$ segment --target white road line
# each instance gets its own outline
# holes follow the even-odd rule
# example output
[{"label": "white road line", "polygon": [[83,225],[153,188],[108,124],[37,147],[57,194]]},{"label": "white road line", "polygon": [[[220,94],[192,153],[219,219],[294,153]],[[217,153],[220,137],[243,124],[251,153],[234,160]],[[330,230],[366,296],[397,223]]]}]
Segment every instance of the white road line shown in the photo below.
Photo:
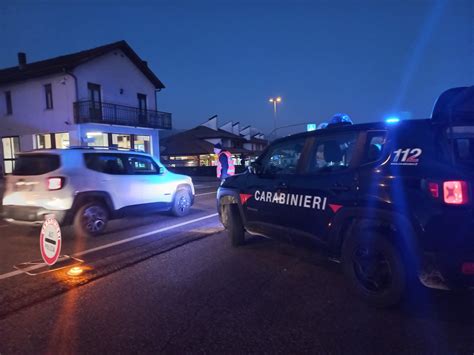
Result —
[{"label": "white road line", "polygon": [[195,196],[199,196],[211,194],[216,194],[217,192],[216,191],[212,191],[212,192],[203,193],[197,194],[195,194]]},{"label": "white road line", "polygon": [[[218,213],[213,213],[215,214],[208,215],[198,218],[177,224],[171,226],[165,227],[152,231],[144,233],[128,238],[94,248],[86,250],[73,254],[73,256],[80,256],[119,245],[132,241],[147,237],[154,234],[167,231],[207,219],[218,216]],[[18,270],[0,275],[0,280],[12,277],[23,273],[23,271]],[[38,269],[47,265],[43,263],[44,264],[39,264],[23,269],[26,271],[30,271]]]},{"label": "white road line", "polygon": [[5,228],[9,226],[10,225],[0,225],[0,228]]}]

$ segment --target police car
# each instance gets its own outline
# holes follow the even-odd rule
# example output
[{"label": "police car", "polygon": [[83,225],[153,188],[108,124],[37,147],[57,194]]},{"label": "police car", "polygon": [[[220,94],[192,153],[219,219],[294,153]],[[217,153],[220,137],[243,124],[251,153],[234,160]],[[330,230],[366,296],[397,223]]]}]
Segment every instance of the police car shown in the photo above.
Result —
[{"label": "police car", "polygon": [[234,246],[245,243],[245,233],[274,237],[293,242],[321,246],[333,258],[342,262],[344,272],[353,289],[366,300],[378,306],[387,306],[397,304],[421,283],[429,287],[443,289],[467,288],[474,285],[474,87],[448,89],[438,98],[431,119],[383,122],[352,125],[346,122],[330,124],[325,128],[286,137],[273,142],[246,173],[227,178],[218,191],[218,212]]}]

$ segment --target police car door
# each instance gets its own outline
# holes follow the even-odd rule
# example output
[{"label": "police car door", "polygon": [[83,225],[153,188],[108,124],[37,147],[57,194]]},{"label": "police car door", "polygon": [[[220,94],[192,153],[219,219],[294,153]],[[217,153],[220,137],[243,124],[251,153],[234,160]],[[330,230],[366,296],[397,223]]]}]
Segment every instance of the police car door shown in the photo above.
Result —
[{"label": "police car door", "polygon": [[252,232],[279,237],[286,238],[288,235],[287,225],[289,208],[286,202],[286,195],[288,191],[289,180],[294,176],[298,174],[300,169],[300,158],[305,147],[306,137],[295,137],[284,140],[269,147],[265,154],[258,161],[258,171],[253,174],[249,174],[246,185],[246,192],[253,197],[248,200],[245,206],[245,211],[247,222],[247,228]]},{"label": "police car door", "polygon": [[332,134],[325,130],[314,137],[313,145],[305,161],[306,170],[304,174],[295,176],[291,179],[289,187],[292,222],[290,228],[290,234],[295,240],[309,239],[315,241],[325,242],[326,233],[334,216],[341,208],[353,205],[356,201],[357,191],[357,177],[356,164],[359,156],[358,141],[359,134],[355,131],[345,131]]}]

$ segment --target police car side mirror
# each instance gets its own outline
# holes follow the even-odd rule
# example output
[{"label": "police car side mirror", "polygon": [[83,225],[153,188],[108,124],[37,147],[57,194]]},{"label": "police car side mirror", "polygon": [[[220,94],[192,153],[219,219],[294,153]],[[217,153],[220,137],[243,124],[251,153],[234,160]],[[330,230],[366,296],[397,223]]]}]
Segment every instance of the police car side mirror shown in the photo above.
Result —
[{"label": "police car side mirror", "polygon": [[261,166],[260,164],[256,162],[252,162],[249,166],[248,169],[249,173],[258,175],[259,174],[261,173]]},{"label": "police car side mirror", "polygon": [[158,170],[158,174],[160,174],[160,175],[165,173],[165,171],[164,167],[160,166],[159,166]]}]

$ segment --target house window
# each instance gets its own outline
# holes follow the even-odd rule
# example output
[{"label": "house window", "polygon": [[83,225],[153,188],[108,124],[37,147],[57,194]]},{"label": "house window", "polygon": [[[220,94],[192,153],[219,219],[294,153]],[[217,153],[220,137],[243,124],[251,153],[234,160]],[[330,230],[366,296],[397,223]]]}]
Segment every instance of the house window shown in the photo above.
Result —
[{"label": "house window", "polygon": [[147,109],[147,95],[139,93],[137,94],[138,102],[138,106],[140,113],[145,113],[145,112]]},{"label": "house window", "polygon": [[6,108],[6,113],[7,115],[11,115],[12,113],[12,102],[11,91],[7,91],[5,92]]},{"label": "house window", "polygon": [[92,83],[88,83],[88,88],[89,100],[92,102],[97,103],[101,103],[101,89],[100,85]]},{"label": "house window", "polygon": [[108,135],[107,133],[97,132],[89,132],[86,134],[87,140],[88,147],[89,146],[108,147],[109,145]]},{"label": "house window", "polygon": [[147,96],[144,94],[137,93],[138,103],[138,108],[139,114],[138,119],[140,123],[145,124],[146,124],[147,120]]},{"label": "house window", "polygon": [[52,133],[50,134],[40,134],[36,135],[36,149],[64,149],[69,147],[69,133]]},{"label": "house window", "polygon": [[4,163],[4,173],[9,175],[13,171],[16,159],[16,155],[20,150],[19,137],[3,137],[2,140]]},{"label": "house window", "polygon": [[54,136],[55,148],[58,149],[64,149],[69,148],[70,144],[70,142],[69,133],[65,132],[67,133],[55,133]]},{"label": "house window", "polygon": [[118,148],[127,149],[131,149],[131,136],[127,134],[113,134],[112,137],[112,144]]},{"label": "house window", "polygon": [[36,148],[39,149],[49,149],[53,148],[51,136],[51,134],[40,134],[36,135]]},{"label": "house window", "polygon": [[89,117],[94,121],[98,121],[102,120],[102,109],[101,90],[101,86],[97,84],[92,83],[88,83],[89,110]]},{"label": "house window", "polygon": [[135,135],[134,138],[134,149],[143,151],[147,153],[151,153],[151,141],[150,136],[140,135]]},{"label": "house window", "polygon": [[45,86],[44,84],[45,95],[46,105],[46,109],[53,109],[53,102],[52,89],[52,85],[50,84],[46,84]]}]

